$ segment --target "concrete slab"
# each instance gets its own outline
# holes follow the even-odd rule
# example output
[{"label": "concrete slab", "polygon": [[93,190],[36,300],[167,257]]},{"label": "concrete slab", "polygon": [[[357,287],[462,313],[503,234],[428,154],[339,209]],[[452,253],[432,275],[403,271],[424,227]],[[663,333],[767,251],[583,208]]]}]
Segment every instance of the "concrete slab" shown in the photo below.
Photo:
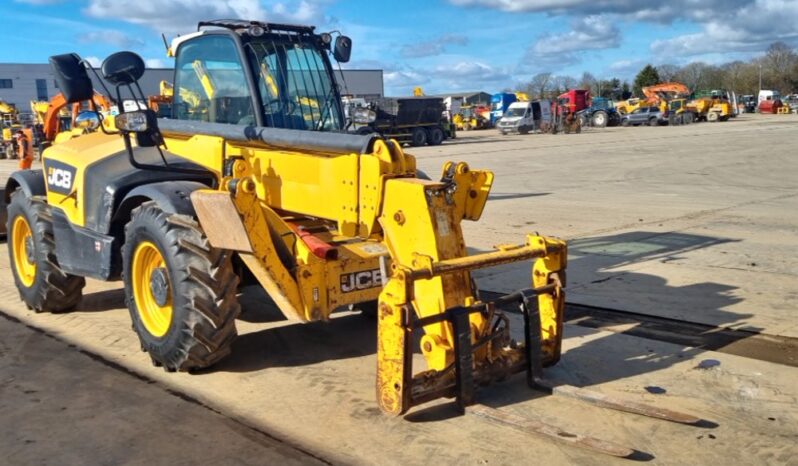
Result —
[{"label": "concrete slab", "polygon": [[[374,400],[375,322],[358,314],[342,313],[328,324],[291,324],[283,320],[275,309],[262,305],[263,297],[248,293],[232,356],[210,371],[199,374],[169,374],[150,365],[147,355],[140,352],[119,287],[90,281],[82,307],[74,313],[59,315],[30,313],[19,303],[9,275],[5,251],[0,251],[0,304],[1,311],[155,382],[160,385],[193,398],[219,412],[338,464],[425,464],[429,458],[456,464],[604,464],[621,462],[511,430],[471,416],[457,417],[450,404],[443,401],[417,408],[403,418],[389,418],[379,413]],[[548,378],[668,408],[691,412],[719,425],[713,429],[700,429],[586,406],[579,402],[529,391],[521,376],[479,391],[479,400],[485,404],[554,424],[570,431],[591,435],[633,447],[653,456],[652,464],[737,463],[788,463],[798,452],[798,387],[795,383],[798,369],[621,335],[567,326],[563,361],[546,373]],[[712,370],[695,370],[704,358],[721,362]],[[659,387],[666,392],[653,396],[645,387]],[[518,332],[521,323],[513,318],[512,327]]]}]

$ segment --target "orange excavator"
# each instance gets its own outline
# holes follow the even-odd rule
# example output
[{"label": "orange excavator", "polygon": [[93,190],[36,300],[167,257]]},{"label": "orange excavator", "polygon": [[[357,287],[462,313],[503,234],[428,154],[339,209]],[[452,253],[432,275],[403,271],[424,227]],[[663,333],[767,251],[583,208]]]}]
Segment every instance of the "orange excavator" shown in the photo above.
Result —
[{"label": "orange excavator", "polygon": [[94,112],[105,111],[110,111],[113,104],[108,98],[96,91],[91,101],[72,104],[71,115],[71,120],[67,121],[63,121],[61,115],[62,109],[68,105],[63,94],[59,93],[51,100],[43,121],[43,142],[49,144],[69,139],[83,133],[83,127],[77,134],[72,130],[77,129],[78,118],[81,112],[87,109]]},{"label": "orange excavator", "polygon": [[686,85],[676,82],[669,82],[641,88],[646,98],[647,103],[651,106],[657,106],[664,114],[668,109],[668,103],[674,99],[685,98],[689,97],[690,91]]}]

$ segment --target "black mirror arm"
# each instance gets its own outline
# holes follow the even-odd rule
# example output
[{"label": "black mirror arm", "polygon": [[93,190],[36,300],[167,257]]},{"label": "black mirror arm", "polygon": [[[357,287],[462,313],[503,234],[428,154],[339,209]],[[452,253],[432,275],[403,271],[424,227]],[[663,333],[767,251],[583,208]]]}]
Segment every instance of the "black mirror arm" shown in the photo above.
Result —
[{"label": "black mirror arm", "polygon": [[[95,69],[85,59],[80,62],[83,63],[85,67],[92,71],[97,80],[100,84],[108,97],[112,100],[114,99],[113,95],[107,87]],[[116,101],[112,103],[118,104]]]}]

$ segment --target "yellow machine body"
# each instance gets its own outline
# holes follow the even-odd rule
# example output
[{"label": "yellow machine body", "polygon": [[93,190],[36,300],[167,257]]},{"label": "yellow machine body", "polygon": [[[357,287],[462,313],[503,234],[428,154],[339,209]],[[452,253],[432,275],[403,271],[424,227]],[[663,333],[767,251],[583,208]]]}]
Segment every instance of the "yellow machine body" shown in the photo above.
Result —
[{"label": "yellow machine body", "polygon": [[[379,300],[378,401],[384,411],[397,414],[433,396],[450,396],[454,383],[449,370],[456,355],[452,324],[443,320],[423,327],[422,348],[429,369],[414,378],[407,370],[412,330],[408,327],[411,318],[438,317],[454,307],[481,306],[469,272],[473,269],[520,260],[535,259],[532,288],[554,286],[539,297],[544,359],[549,364],[559,359],[564,293],[558,274],[565,269],[565,244],[552,238],[529,236],[525,245],[468,257],[460,224],[461,220],[478,220],[486,203],[493,179],[492,172],[472,170],[465,164],[446,164],[441,182],[416,179],[414,158],[393,141],[375,140],[370,154],[339,154],[291,150],[258,143],[231,142],[215,136],[194,135],[189,137],[164,133],[169,152],[201,166],[215,175],[220,188],[195,191],[191,197],[200,222],[212,246],[235,251],[289,319],[308,321],[328,319],[333,311],[347,305]],[[67,195],[51,191],[46,195],[49,204],[63,211],[71,224],[82,227],[86,222],[83,175],[87,167],[107,157],[124,157],[123,139],[97,132],[59,144],[45,151],[44,160],[65,163],[75,167],[74,190]],[[508,333],[475,354],[475,365],[484,383],[523,369],[521,349],[510,349]],[[490,310],[469,315],[474,343],[490,334],[495,323]],[[296,233],[300,229],[313,232],[314,238],[336,250],[333,256],[321,257]],[[281,249],[293,251],[294,267],[287,267],[277,251]],[[232,176],[223,176],[225,163],[232,163]]]}]

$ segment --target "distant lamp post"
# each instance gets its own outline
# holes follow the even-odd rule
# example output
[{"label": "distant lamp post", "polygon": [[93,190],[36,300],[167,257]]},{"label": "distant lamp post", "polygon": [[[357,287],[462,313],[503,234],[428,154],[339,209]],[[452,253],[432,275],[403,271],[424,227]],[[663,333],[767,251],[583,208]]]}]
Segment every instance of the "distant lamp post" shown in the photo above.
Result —
[{"label": "distant lamp post", "polygon": [[760,93],[762,89],[762,66],[763,65],[759,64],[759,89]]}]

